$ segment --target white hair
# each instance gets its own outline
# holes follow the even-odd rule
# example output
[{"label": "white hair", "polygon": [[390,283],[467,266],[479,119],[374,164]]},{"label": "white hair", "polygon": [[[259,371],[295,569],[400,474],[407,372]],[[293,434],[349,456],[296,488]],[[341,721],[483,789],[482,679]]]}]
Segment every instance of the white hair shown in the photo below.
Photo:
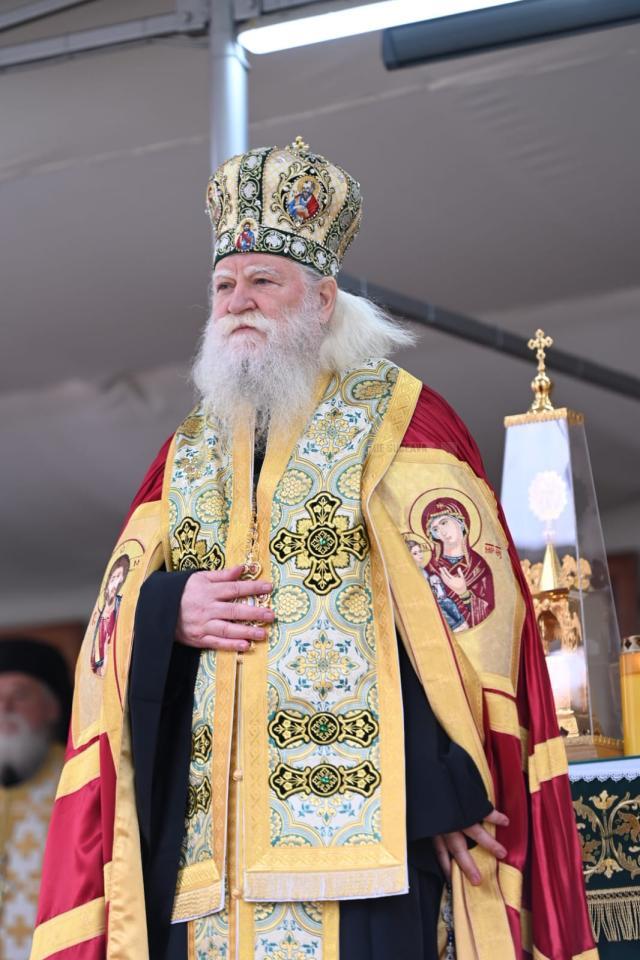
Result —
[{"label": "white hair", "polygon": [[[372,357],[386,357],[400,349],[414,345],[417,340],[416,334],[393,318],[381,307],[365,297],[354,295],[339,289],[329,327],[320,349],[320,363],[325,370],[340,372],[355,366]],[[311,267],[301,266],[306,278],[308,290],[323,277]]]}]

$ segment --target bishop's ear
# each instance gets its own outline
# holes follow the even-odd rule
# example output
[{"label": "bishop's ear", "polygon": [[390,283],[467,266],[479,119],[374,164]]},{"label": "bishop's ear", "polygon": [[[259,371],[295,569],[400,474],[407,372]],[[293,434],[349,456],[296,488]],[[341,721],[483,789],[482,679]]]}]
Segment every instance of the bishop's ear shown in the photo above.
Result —
[{"label": "bishop's ear", "polygon": [[331,317],[335,306],[338,289],[336,280],[332,277],[324,277],[316,284],[316,290],[319,301],[319,320],[321,324],[327,324]]}]

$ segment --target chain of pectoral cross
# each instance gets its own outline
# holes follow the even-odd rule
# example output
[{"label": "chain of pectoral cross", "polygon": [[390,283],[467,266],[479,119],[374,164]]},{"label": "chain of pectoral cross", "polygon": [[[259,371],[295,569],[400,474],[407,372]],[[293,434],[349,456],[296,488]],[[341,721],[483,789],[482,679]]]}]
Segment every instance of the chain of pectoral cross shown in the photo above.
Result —
[{"label": "chain of pectoral cross", "polygon": [[[257,516],[257,509],[254,505],[252,512],[251,528],[247,537],[247,547],[245,553],[245,559],[244,563],[245,571],[243,575],[243,579],[257,580],[262,571],[262,566],[257,555],[259,534]],[[248,600],[248,602],[260,606],[269,606],[270,602],[270,594],[262,594]]]}]

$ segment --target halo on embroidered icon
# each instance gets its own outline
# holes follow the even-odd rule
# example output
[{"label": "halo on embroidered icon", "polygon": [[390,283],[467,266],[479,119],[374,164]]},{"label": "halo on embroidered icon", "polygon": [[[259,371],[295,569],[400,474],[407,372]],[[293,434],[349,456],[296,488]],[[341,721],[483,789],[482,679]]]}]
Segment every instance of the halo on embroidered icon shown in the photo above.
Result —
[{"label": "halo on embroidered icon", "polygon": [[425,534],[422,523],[423,514],[430,505],[434,513],[434,517],[437,513],[450,514],[468,519],[468,540],[469,546],[473,547],[481,537],[482,529],[482,522],[479,510],[471,498],[461,490],[454,488],[447,488],[437,487],[422,492],[414,501],[409,512],[409,522],[410,534],[405,534],[405,539],[409,536],[414,540],[425,542],[425,565],[428,561],[432,548],[429,536]]}]

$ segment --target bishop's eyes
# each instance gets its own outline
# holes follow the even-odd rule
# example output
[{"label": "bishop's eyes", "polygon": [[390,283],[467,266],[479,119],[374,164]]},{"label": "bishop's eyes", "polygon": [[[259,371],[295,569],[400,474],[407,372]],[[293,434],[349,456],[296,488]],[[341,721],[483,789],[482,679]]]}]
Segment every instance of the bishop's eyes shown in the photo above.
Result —
[{"label": "bishop's eyes", "polygon": [[[230,281],[221,281],[214,286],[215,294],[229,292],[233,290],[236,285]],[[264,276],[265,277],[256,277],[251,280],[251,284],[254,286],[258,286],[262,287],[270,285],[276,285],[276,282],[273,278]]]}]

